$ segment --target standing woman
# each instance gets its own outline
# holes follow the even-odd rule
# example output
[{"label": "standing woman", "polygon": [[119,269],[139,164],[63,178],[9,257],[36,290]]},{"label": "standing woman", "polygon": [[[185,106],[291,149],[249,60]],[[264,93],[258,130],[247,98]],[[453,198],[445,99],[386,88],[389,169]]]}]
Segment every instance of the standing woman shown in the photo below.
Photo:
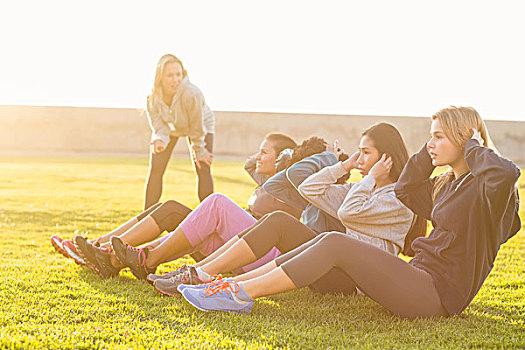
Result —
[{"label": "standing woman", "polygon": [[153,89],[147,100],[147,114],[152,131],[150,146],[150,165],[146,188],[144,209],[148,208],[159,201],[162,191],[163,176],[167,167],[168,162],[179,137],[187,137],[198,179],[198,196],[201,201],[213,192],[213,181],[210,169],[213,158],[213,137],[215,124],[214,115],[205,102],[204,97],[200,89],[191,83],[181,61],[175,55],[167,54],[162,56],[157,65]]}]

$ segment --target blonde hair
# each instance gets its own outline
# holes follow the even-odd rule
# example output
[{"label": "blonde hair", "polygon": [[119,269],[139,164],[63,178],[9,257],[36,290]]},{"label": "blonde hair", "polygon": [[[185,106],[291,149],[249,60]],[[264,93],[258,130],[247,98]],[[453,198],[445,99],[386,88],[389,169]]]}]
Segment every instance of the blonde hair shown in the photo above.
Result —
[{"label": "blonde hair", "polygon": [[170,54],[166,54],[161,57],[157,63],[155,77],[153,87],[151,93],[148,97],[148,106],[151,111],[158,111],[158,103],[162,100],[163,96],[163,91],[161,82],[163,73],[166,65],[169,63],[177,63],[182,67],[183,78],[187,77],[187,73],[181,60],[174,55]]},{"label": "blonde hair", "polygon": [[445,108],[439,111],[432,116],[432,120],[438,120],[446,135],[454,145],[464,150],[467,141],[472,137],[473,133],[472,129],[479,130],[484,141],[484,146],[489,147],[489,138],[487,129],[485,124],[476,110],[471,107],[452,107]]},{"label": "blonde hair", "polygon": [[[471,107],[460,107],[450,106],[439,111],[432,116],[432,120],[438,120],[446,136],[452,143],[463,151],[468,140],[472,138],[474,129],[479,131],[483,140],[483,146],[495,149],[489,135],[485,124],[476,110]],[[433,190],[433,198],[434,200],[446,182],[450,181],[454,176],[451,170],[435,178]]]}]

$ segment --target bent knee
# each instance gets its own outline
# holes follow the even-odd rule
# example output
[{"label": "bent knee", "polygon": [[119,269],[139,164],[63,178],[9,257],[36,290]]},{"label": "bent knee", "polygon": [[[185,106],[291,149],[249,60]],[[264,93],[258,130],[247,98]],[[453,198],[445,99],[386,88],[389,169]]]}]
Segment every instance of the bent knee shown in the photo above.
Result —
[{"label": "bent knee", "polygon": [[278,210],[267,214],[269,219],[281,221],[290,221],[290,220],[294,221],[298,221],[295,217],[284,211]]},{"label": "bent knee", "polygon": [[206,203],[209,205],[219,205],[227,203],[233,203],[233,201],[227,196],[221,193],[212,193],[201,202],[201,205],[204,205]]},{"label": "bent knee", "polygon": [[220,201],[231,201],[231,199],[227,196],[221,193],[214,193],[207,197],[206,201],[207,200]]},{"label": "bent knee", "polygon": [[355,239],[343,233],[337,232],[324,232],[326,233],[322,233],[323,237],[320,239],[326,243],[338,245],[342,242],[348,242]]},{"label": "bent knee", "polygon": [[185,206],[178,202],[174,200],[169,200],[161,204],[161,206],[162,208],[170,211],[177,211],[177,209],[182,208],[180,207],[185,208]]}]

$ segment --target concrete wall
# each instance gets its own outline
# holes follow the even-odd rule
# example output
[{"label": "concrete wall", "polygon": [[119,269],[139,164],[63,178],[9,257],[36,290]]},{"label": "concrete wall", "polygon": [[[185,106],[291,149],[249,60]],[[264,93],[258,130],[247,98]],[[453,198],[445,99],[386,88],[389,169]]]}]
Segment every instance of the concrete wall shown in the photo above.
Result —
[{"label": "concrete wall", "polygon": [[[0,106],[0,152],[5,153],[50,153],[126,153],[147,155],[149,138],[151,134],[145,113],[141,110],[132,109],[67,107],[7,106]],[[381,121],[387,121],[397,126],[406,140],[409,152],[414,153],[429,139],[429,117],[404,117],[345,115],[328,115],[216,111],[216,136],[214,146],[214,153],[219,156],[223,155],[243,157],[256,151],[265,134],[274,131],[284,132],[292,136],[298,141],[316,134],[329,140],[339,139],[343,147],[349,152],[357,146],[360,131],[372,124]],[[486,121],[494,142],[502,154],[525,167],[525,122],[507,121]],[[187,154],[187,147],[184,140],[180,140],[175,150],[175,154]]]}]

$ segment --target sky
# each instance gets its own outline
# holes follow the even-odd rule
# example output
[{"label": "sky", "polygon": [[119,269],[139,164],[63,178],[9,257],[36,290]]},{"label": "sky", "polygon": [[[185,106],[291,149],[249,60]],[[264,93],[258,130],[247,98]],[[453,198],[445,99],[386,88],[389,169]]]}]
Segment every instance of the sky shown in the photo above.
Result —
[{"label": "sky", "polygon": [[461,0],[335,1],[282,0],[250,1],[176,1],[93,0],[89,1],[3,1],[0,6],[0,105],[27,105],[144,108],[147,94],[151,91],[157,61],[164,53],[173,53],[183,61],[191,79],[203,92],[212,110],[303,113],[428,116],[449,105],[473,106],[486,119],[525,120],[523,104],[525,97],[525,4],[522,0],[476,1]]}]

